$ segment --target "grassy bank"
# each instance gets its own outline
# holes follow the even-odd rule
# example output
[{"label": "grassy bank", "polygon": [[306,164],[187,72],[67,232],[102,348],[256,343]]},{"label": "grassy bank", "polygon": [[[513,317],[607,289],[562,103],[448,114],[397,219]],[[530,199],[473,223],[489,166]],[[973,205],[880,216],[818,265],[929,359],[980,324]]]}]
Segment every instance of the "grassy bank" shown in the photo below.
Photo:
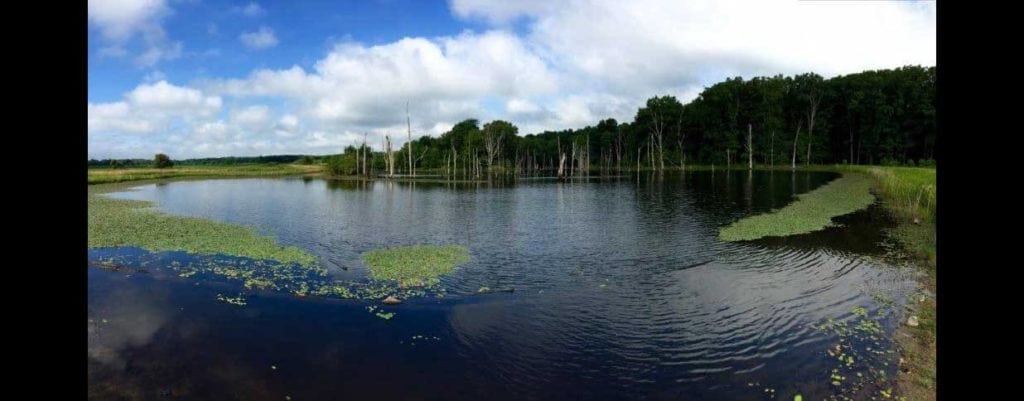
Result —
[{"label": "grassy bank", "polygon": [[812,191],[798,196],[798,199],[781,209],[764,214],[747,217],[720,229],[719,238],[725,241],[742,241],[774,236],[784,236],[814,232],[832,225],[832,218],[866,208],[876,200],[870,192],[872,181],[869,177],[860,174],[844,174],[843,176]]},{"label": "grassy bank", "polygon": [[88,185],[158,179],[183,178],[250,177],[299,175],[308,174],[318,174],[324,170],[323,165],[273,164],[251,164],[247,165],[211,166],[184,166],[160,169],[152,168],[129,168],[125,169],[93,168],[88,170]]},{"label": "grassy bank", "polygon": [[879,194],[885,207],[895,218],[898,224],[889,232],[909,260],[923,271],[920,281],[921,286],[927,293],[913,295],[906,306],[908,316],[917,316],[919,324],[916,328],[902,324],[895,337],[900,345],[903,361],[897,381],[901,394],[911,401],[935,399],[936,357],[936,300],[931,294],[935,294],[936,254],[936,229],[935,225],[936,191],[936,171],[928,168],[852,166],[839,169],[858,172],[871,176],[875,181],[875,192]]},{"label": "grassy bank", "polygon": [[221,254],[290,263],[296,263],[309,268],[318,268],[316,258],[306,251],[296,247],[279,246],[273,238],[256,234],[255,228],[191,217],[174,216],[151,209],[152,202],[109,198],[103,193],[126,188],[122,185],[98,185],[88,188],[88,244],[89,248],[133,246],[155,252],[166,251],[183,251],[202,254]]}]

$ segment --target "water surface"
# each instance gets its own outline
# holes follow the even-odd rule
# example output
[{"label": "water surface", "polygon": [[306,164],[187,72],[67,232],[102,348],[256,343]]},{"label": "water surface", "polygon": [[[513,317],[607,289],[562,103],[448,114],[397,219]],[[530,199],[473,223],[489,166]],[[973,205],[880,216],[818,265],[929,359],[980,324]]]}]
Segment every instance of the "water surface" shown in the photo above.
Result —
[{"label": "water surface", "polygon": [[[365,310],[378,302],[294,297],[288,294],[245,290],[234,282],[185,278],[162,272],[161,267],[196,258],[179,252],[152,254],[132,248],[90,250],[92,260],[125,255],[146,272],[89,269],[90,391],[96,399],[313,399],[355,398],[444,400],[515,399],[696,399],[725,400],[790,399],[799,391],[807,400],[874,390],[830,383],[836,359],[825,351],[839,341],[837,335],[810,326],[831,319],[855,322],[854,307],[862,306],[889,331],[898,317],[887,306],[914,286],[908,272],[878,262],[880,227],[886,224],[878,207],[839,219],[846,227],[801,236],[744,243],[717,241],[717,228],[741,217],[774,209],[836,177],[828,173],[730,172],[719,171],[570,181],[526,180],[503,184],[444,184],[274,179],[188,181],[146,185],[113,196],[154,201],[165,212],[243,224],[315,253],[335,278],[359,281],[367,278],[359,253],[386,246],[457,243],[470,249],[472,260],[441,281],[447,296],[412,299],[393,309],[396,318],[383,320]],[[867,352],[843,373],[886,371],[894,377],[892,354]],[[217,294],[247,294],[248,305],[240,307],[216,301]],[[881,350],[892,345],[881,338],[856,346]],[[484,286],[515,292],[475,294]]]}]

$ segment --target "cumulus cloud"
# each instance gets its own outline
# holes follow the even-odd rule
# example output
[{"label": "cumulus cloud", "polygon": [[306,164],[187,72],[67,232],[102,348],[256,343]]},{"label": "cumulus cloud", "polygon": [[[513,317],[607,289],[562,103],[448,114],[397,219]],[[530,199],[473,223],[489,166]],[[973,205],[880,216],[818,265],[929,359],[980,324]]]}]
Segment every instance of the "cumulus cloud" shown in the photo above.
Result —
[{"label": "cumulus cloud", "polygon": [[297,100],[302,106],[302,116],[323,124],[346,127],[353,130],[371,132],[374,143],[387,132],[404,132],[406,101],[415,117],[417,135],[435,133],[436,122],[485,117],[489,113],[478,100],[487,96],[541,96],[556,93],[558,86],[555,74],[514,35],[497,30],[478,34],[467,32],[456,36],[431,39],[407,38],[389,44],[370,46],[350,42],[338,44],[309,71],[299,66],[279,70],[259,69],[243,79],[231,79],[209,82],[206,89],[214,93],[233,96],[271,96]]},{"label": "cumulus cloud", "polygon": [[129,53],[126,47],[133,38],[142,37],[143,49],[134,59],[135,64],[141,67],[151,67],[163,60],[171,60],[180,57],[182,46],[181,42],[169,40],[162,26],[162,21],[171,11],[163,0],[90,0],[87,7],[88,19],[91,26],[99,30],[103,39],[108,45],[101,48],[100,55],[105,56],[123,57]]},{"label": "cumulus cloud", "polygon": [[168,10],[163,0],[89,0],[87,8],[88,20],[99,28],[105,38],[115,41],[125,41],[137,32],[145,29],[146,25],[150,24],[162,17]]},{"label": "cumulus cloud", "polygon": [[258,31],[250,32],[246,32],[239,35],[239,40],[248,48],[257,50],[269,48],[276,46],[278,44],[278,40],[273,30],[269,27],[263,26]]},{"label": "cumulus cloud", "polygon": [[160,128],[166,126],[174,120],[194,121],[198,119],[211,116],[220,110],[223,101],[217,96],[206,96],[200,90],[176,86],[162,80],[156,83],[140,85],[125,95],[123,101],[106,103],[88,103],[88,123],[87,124],[90,135],[104,133],[118,133],[141,134],[156,132]]}]

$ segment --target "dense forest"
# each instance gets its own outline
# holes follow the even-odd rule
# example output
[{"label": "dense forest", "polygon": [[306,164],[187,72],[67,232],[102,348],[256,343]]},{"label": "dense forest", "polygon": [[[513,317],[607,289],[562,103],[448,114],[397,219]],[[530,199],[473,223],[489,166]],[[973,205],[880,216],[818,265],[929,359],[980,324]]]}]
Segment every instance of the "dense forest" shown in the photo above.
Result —
[{"label": "dense forest", "polygon": [[557,173],[568,175],[642,169],[659,170],[678,168],[691,164],[728,166],[740,165],[795,166],[836,163],[934,166],[936,131],[935,67],[908,66],[889,70],[869,71],[826,79],[813,73],[784,77],[731,78],[704,89],[696,99],[683,105],[673,96],[651,97],[628,123],[605,118],[594,126],[520,136],[516,125],[500,119],[483,124],[473,118],[459,123],[439,137],[424,136],[411,143],[412,165],[409,161],[409,143],[391,153],[387,142],[375,151],[371,145],[350,146],[327,162],[336,174],[380,173],[403,174],[430,171],[478,176],[487,171],[524,174]]}]

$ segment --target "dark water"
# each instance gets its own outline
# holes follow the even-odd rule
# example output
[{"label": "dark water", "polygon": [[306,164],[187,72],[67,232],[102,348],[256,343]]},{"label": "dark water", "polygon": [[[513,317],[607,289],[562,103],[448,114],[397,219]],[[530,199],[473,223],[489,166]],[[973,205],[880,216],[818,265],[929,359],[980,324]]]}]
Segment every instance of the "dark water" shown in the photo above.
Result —
[{"label": "dark water", "polygon": [[[264,399],[553,400],[573,399],[732,400],[791,399],[798,391],[808,400],[844,394],[866,399],[889,386],[884,382],[855,385],[855,374],[895,376],[894,354],[876,352],[892,348],[883,332],[872,340],[844,339],[857,350],[857,363],[840,370],[848,379],[835,386],[829,377],[838,362],[826,352],[840,339],[835,333],[810,327],[828,320],[857,322],[852,310],[860,305],[889,332],[899,315],[885,301],[897,301],[914,286],[909,272],[878,262],[880,228],[886,224],[878,207],[839,219],[845,227],[794,237],[736,244],[717,241],[717,228],[748,214],[766,212],[835,177],[825,173],[720,172],[566,182],[527,180],[505,185],[400,183],[287,179],[214,180],[147,185],[116,197],[153,200],[166,212],[244,224],[315,253],[338,279],[365,279],[359,253],[382,247],[424,243],[465,245],[473,258],[441,281],[449,296],[414,299],[388,309],[397,313],[392,320],[382,320],[365,309],[379,302],[294,297],[289,294],[243,290],[237,283],[182,278],[162,272],[161,266],[194,257],[180,253],[151,254],[133,249],[90,250],[91,260],[117,254],[136,259],[146,272],[89,269],[90,391],[93,399]],[[241,307],[216,301],[217,294],[246,292],[248,304]],[[483,287],[515,289],[513,293],[473,294]]]}]

